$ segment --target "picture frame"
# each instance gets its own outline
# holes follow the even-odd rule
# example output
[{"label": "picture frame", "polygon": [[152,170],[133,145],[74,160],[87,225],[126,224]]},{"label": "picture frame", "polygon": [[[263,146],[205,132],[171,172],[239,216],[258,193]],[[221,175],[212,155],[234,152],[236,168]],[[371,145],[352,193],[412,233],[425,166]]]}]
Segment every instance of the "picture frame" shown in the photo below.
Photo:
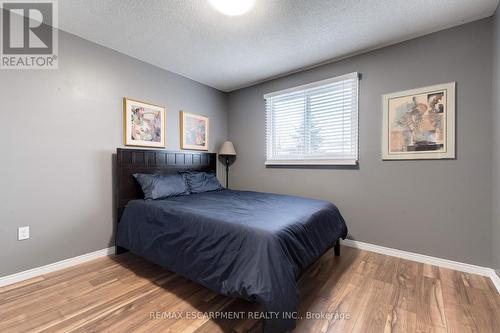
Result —
[{"label": "picture frame", "polygon": [[197,150],[208,151],[209,143],[209,118],[205,116],[189,113],[184,111],[180,111],[180,135],[181,149],[186,150]]},{"label": "picture frame", "polygon": [[450,82],[430,86],[382,95],[383,122],[382,131],[382,160],[407,160],[430,159],[455,159],[455,127],[456,108],[455,98],[456,82]]},{"label": "picture frame", "polygon": [[161,106],[125,97],[123,99],[124,121],[124,142],[125,146],[147,147],[158,148],[165,148],[166,144],[166,108]]}]

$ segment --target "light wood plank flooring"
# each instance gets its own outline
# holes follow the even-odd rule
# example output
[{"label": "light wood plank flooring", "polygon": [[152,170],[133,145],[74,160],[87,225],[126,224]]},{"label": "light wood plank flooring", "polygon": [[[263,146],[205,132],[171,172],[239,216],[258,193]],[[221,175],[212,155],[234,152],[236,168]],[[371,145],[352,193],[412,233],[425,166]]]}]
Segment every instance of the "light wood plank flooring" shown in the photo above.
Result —
[{"label": "light wood plank flooring", "polygon": [[[261,322],[255,319],[234,320],[213,318],[209,319],[203,313],[222,311],[226,313],[244,311],[260,311],[257,304],[218,295],[203,287],[131,254],[124,254],[100,259],[16,284],[0,288],[0,332],[211,332],[260,332]],[[303,274],[299,281],[301,296],[299,314],[320,316],[324,319],[300,319],[294,332],[500,332],[500,296],[489,279],[482,277],[346,247],[342,247],[342,257],[334,257],[330,250]],[[340,319],[334,315],[345,317]]]}]

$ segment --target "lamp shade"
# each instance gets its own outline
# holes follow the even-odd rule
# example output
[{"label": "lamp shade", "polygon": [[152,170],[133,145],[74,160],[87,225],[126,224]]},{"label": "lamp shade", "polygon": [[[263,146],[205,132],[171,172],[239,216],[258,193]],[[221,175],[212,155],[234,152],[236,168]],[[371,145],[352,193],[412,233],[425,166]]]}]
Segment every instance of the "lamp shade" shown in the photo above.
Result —
[{"label": "lamp shade", "polygon": [[233,143],[229,141],[225,141],[221,146],[219,151],[219,155],[236,155],[236,152]]}]

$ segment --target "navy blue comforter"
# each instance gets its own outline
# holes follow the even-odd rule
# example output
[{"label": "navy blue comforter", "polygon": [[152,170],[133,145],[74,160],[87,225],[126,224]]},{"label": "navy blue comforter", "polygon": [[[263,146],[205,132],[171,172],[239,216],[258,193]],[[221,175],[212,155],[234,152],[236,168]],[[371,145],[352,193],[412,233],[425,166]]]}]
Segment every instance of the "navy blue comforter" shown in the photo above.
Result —
[{"label": "navy blue comforter", "polygon": [[296,322],[289,315],[297,311],[298,295],[296,279],[301,271],[331,247],[338,238],[345,238],[348,230],[337,208],[329,202],[298,197],[255,192],[223,190],[159,200],[133,200],[128,203],[118,227],[116,243],[132,252],[201,284],[221,294],[260,302],[270,314],[264,324],[264,332],[283,332],[294,328]]}]

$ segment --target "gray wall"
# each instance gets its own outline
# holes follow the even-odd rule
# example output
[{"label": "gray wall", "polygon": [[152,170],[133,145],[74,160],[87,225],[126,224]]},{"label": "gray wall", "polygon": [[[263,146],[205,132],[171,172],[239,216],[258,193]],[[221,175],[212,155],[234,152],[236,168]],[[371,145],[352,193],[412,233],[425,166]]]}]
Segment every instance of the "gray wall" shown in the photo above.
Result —
[{"label": "gray wall", "polygon": [[[210,151],[214,151],[227,135],[227,98],[224,93],[71,35],[60,32],[60,69],[50,71],[0,71],[0,93],[2,122],[0,196],[0,276],[6,275],[105,248],[113,244],[112,171],[112,155],[118,147],[123,146],[123,124],[122,97],[127,96],[167,107],[167,149],[179,150],[179,109],[209,116],[211,121]],[[17,226],[31,225],[31,240],[17,242]]]},{"label": "gray wall", "polygon": [[[68,34],[60,32],[60,69],[55,71],[0,71],[0,93],[3,130],[0,188],[0,277],[107,247],[113,244],[112,153],[123,144],[122,96],[127,96],[167,106],[167,149],[179,149],[179,109],[207,115],[211,118],[210,150],[214,151],[229,133],[238,151],[238,159],[231,169],[231,183],[234,188],[294,194],[329,200],[337,203],[348,222],[351,238],[372,243],[480,265],[500,267],[500,150],[490,142],[500,142],[500,103],[498,95],[500,29],[497,15],[495,19],[495,58],[491,44],[493,20],[486,19],[244,89],[226,95],[216,90]],[[265,155],[263,94],[269,92],[352,72],[362,72],[360,103],[360,170],[340,169],[265,169]],[[457,161],[381,161],[381,94],[448,81],[457,81]],[[31,240],[17,242],[17,226],[31,225]],[[497,112],[492,115],[492,100]],[[223,168],[219,165],[219,174],[223,177]]]},{"label": "gray wall", "polygon": [[[491,90],[492,70],[491,19],[486,19],[336,62],[230,93],[228,119],[229,137],[235,144],[239,157],[229,172],[233,188],[293,194],[329,200],[336,203],[347,220],[351,239],[489,267],[491,263],[492,159],[492,94]],[[360,84],[360,170],[342,169],[287,169],[265,168],[264,107],[262,94],[348,73],[355,71],[363,74]],[[381,161],[381,94],[451,81],[457,81],[457,159],[428,161]]]},{"label": "gray wall", "polygon": [[493,30],[493,36],[494,40],[493,45],[494,48],[493,53],[493,104],[494,111],[493,132],[494,137],[493,140],[494,144],[493,149],[494,162],[493,167],[493,201],[492,252],[493,267],[497,270],[497,273],[500,277],[500,144],[500,84],[500,12],[498,9],[494,17]]}]

